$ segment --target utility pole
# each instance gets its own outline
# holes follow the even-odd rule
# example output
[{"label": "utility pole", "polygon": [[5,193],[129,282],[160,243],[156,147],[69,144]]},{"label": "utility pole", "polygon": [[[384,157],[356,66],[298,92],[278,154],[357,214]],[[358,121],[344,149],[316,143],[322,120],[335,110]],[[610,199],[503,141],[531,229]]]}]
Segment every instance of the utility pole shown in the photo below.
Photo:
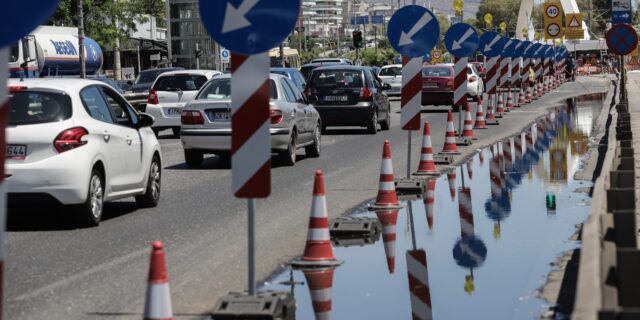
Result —
[{"label": "utility pole", "polygon": [[[120,53],[120,39],[118,35],[116,35],[114,45],[114,76],[115,80],[121,80],[122,70],[121,66]],[[116,19],[115,15],[113,21],[115,29],[117,30],[119,29],[117,17]],[[117,0],[113,0],[114,5],[117,4]]]},{"label": "utility pole", "polygon": [[587,8],[588,14],[588,27],[589,31],[592,31],[592,21],[591,4],[591,0],[587,0],[587,2],[588,10]]},{"label": "utility pole", "polygon": [[86,78],[86,70],[84,52],[84,27],[83,16],[84,18],[82,0],[77,0],[78,24],[78,29],[79,51],[80,75],[82,79]]},{"label": "utility pole", "polygon": [[172,67],[172,45],[171,26],[170,5],[170,0],[165,0],[166,23],[166,28],[167,47],[167,51],[168,67]]}]

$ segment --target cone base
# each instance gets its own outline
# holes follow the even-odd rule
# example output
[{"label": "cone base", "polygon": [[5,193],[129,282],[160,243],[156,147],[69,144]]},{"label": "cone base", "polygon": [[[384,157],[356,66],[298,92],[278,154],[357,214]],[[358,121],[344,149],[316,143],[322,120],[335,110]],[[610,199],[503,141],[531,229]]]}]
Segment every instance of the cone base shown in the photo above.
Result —
[{"label": "cone base", "polygon": [[400,204],[386,205],[379,205],[371,204],[367,206],[368,211],[381,211],[396,210],[404,208],[404,206]]},{"label": "cone base", "polygon": [[290,262],[291,267],[295,269],[318,269],[335,267],[339,266],[343,264],[343,260],[334,260],[314,261],[304,260],[297,258]]},{"label": "cone base", "polygon": [[[487,127],[483,125],[484,126],[474,126],[474,130],[479,129],[488,129]],[[486,126],[486,123],[485,124]]]},{"label": "cone base", "polygon": [[490,120],[486,120],[485,123],[487,125],[499,125],[499,122],[497,120],[489,119]]},{"label": "cone base", "polygon": [[443,151],[438,154],[447,155],[459,155],[462,153],[458,151]]}]

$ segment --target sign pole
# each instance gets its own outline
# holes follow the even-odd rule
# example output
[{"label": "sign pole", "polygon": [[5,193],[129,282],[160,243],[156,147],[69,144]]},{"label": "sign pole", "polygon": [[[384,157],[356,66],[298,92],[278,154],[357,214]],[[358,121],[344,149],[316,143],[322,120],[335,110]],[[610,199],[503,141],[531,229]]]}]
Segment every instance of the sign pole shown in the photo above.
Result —
[{"label": "sign pole", "polygon": [[248,291],[249,295],[254,295],[256,292],[255,267],[255,199],[249,197],[248,202]]}]

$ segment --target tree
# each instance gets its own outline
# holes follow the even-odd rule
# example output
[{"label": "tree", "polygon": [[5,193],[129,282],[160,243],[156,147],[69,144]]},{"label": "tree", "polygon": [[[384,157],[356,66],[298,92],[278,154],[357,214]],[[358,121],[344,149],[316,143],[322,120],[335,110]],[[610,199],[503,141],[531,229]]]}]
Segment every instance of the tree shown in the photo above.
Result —
[{"label": "tree", "polygon": [[484,19],[485,14],[490,13],[493,17],[493,26],[496,27],[502,22],[507,23],[507,32],[509,35],[513,35],[515,31],[520,5],[520,0],[482,0],[479,6],[476,16],[477,23],[476,27],[481,28],[485,28]]}]

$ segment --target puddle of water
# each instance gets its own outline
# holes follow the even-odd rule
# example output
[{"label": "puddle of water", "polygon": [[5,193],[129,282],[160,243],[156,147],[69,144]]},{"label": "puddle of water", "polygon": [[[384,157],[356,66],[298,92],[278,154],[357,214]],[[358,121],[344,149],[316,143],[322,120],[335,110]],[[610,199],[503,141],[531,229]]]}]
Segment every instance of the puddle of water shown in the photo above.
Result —
[{"label": "puddle of water", "polygon": [[558,255],[579,245],[569,239],[576,231],[576,226],[586,218],[590,201],[586,194],[573,192],[577,188],[590,186],[587,182],[573,181],[573,175],[579,168],[581,157],[585,154],[590,133],[596,115],[602,105],[602,96],[566,102],[522,133],[482,150],[463,165],[440,177],[428,181],[428,192],[419,200],[405,202],[405,209],[383,212],[354,212],[351,216],[377,218],[382,226],[382,237],[367,238],[358,245],[334,246],[334,255],[345,263],[336,269],[304,272],[285,269],[262,286],[261,290],[292,290],[296,298],[296,319],[372,319],[449,319],[521,319],[536,318],[547,307],[537,294]]}]

